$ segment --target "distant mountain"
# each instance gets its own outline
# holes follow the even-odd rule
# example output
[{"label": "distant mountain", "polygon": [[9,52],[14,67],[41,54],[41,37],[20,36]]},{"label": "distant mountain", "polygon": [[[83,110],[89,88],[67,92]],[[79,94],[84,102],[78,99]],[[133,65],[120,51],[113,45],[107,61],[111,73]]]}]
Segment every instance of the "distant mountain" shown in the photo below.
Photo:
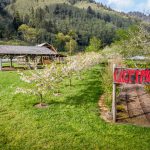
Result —
[{"label": "distant mountain", "polygon": [[150,14],[148,15],[144,15],[146,14],[136,11],[138,12],[129,12],[128,14],[132,16],[136,17],[144,21],[146,21],[150,22]]},{"label": "distant mountain", "polygon": [[25,24],[32,28],[39,30],[42,33],[38,37],[37,42],[45,42],[43,41],[52,42],[57,44],[56,39],[56,35],[60,32],[66,35],[72,29],[77,35],[76,41],[77,41],[79,47],[83,47],[88,45],[90,38],[94,36],[101,39],[103,46],[110,44],[114,41],[117,29],[122,28],[126,28],[134,24],[138,21],[135,17],[121,13],[115,11],[107,7],[100,3],[97,3],[93,0],[7,0],[9,1],[3,0],[5,9],[12,17],[9,19],[13,18],[12,25],[15,28],[16,38],[20,38],[20,33],[18,32],[18,28],[21,24]]}]

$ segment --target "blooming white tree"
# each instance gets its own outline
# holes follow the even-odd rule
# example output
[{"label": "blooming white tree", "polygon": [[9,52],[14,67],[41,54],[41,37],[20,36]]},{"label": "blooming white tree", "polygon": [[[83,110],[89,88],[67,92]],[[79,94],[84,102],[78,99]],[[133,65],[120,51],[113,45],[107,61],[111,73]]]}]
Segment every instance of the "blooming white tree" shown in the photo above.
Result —
[{"label": "blooming white tree", "polygon": [[37,70],[37,69],[33,71],[23,72],[19,72],[20,78],[23,81],[29,84],[29,87],[27,88],[17,88],[16,93],[21,93],[35,95],[37,96],[40,102],[41,106],[43,102],[43,96],[50,92],[55,92],[56,88],[56,83],[58,87],[58,83],[62,81],[63,77],[62,76],[61,70],[59,66],[56,67],[56,64],[54,63],[50,65],[52,66],[48,66],[44,69],[40,70]]},{"label": "blooming white tree", "polygon": [[94,52],[90,52],[88,53],[83,53],[85,54],[81,53],[79,54],[74,56],[70,56],[67,61],[66,65],[64,65],[62,69],[64,71],[62,71],[65,76],[69,78],[70,84],[71,87],[72,82],[71,80],[73,75],[75,74],[76,75],[81,79],[81,72],[85,70],[89,69],[97,64],[99,64],[101,60],[101,54]]},{"label": "blooming white tree", "polygon": [[36,95],[40,101],[41,106],[43,102],[43,96],[50,92],[53,93],[59,88],[59,84],[66,78],[69,78],[70,82],[70,86],[71,86],[72,78],[73,75],[77,75],[80,76],[81,71],[89,69],[95,65],[100,63],[101,59],[101,55],[99,53],[91,52],[92,53],[79,54],[75,56],[70,56],[70,58],[68,59],[66,64],[56,64],[55,62],[50,65],[51,66],[46,66],[46,68],[41,70],[37,70],[24,72],[19,72],[20,78],[23,81],[29,84],[29,87],[27,88],[17,88],[16,93],[20,93]]}]

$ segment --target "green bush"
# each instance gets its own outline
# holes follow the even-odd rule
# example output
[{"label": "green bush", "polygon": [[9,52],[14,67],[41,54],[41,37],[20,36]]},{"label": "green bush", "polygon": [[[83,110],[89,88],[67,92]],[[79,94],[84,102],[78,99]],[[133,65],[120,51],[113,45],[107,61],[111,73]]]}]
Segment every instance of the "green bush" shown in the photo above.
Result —
[{"label": "green bush", "polygon": [[124,62],[127,67],[132,68],[149,68],[150,64],[150,62],[140,61],[126,60]]},{"label": "green bush", "polygon": [[101,83],[103,91],[104,92],[105,100],[106,105],[110,107],[108,108],[111,108],[112,96],[112,82],[113,84],[112,72],[108,66],[106,67],[104,67],[106,68],[101,71],[104,71],[100,73],[103,75],[101,75],[103,79],[102,80],[102,85]]}]

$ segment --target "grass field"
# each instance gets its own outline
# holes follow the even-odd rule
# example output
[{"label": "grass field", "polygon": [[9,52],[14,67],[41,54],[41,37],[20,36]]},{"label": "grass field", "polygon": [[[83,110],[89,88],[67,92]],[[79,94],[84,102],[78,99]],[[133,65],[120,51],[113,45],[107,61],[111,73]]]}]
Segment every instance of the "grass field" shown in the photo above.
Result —
[{"label": "grass field", "polygon": [[150,150],[150,128],[139,127],[131,125],[126,125],[110,124],[103,121],[99,116],[99,110],[97,104],[99,97],[103,93],[100,74],[101,68],[100,66],[97,66],[83,74],[82,80],[73,79],[73,86],[71,87],[67,86],[67,82],[60,88],[61,96],[55,97],[46,97],[46,102],[49,103],[49,107],[46,109],[38,109],[32,106],[37,104],[36,97],[32,96],[19,94],[15,95],[14,93],[17,86],[24,86],[24,83],[20,81],[18,76],[16,72],[0,72],[0,142],[0,150],[49,150],[53,149],[58,150]]}]

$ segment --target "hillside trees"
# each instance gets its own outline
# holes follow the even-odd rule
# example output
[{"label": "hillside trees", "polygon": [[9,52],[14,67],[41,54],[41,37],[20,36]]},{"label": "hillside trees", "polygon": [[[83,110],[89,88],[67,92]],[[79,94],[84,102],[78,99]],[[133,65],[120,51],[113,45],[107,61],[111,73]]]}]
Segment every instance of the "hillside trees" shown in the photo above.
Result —
[{"label": "hillside trees", "polygon": [[0,9],[3,9],[4,8],[11,3],[14,3],[16,1],[14,0],[0,0]]},{"label": "hillside trees", "polygon": [[101,48],[101,40],[95,37],[92,37],[90,40],[90,44],[89,45],[86,49],[86,51],[99,51]]},{"label": "hillside trees", "polygon": [[68,42],[66,42],[65,48],[69,53],[71,56],[72,54],[76,49],[77,47],[77,42],[73,39],[70,37],[69,38]]},{"label": "hillside trees", "polygon": [[7,11],[2,8],[0,8],[0,39],[7,39],[12,38],[10,37],[14,35],[14,27],[12,23],[13,19],[8,13]]},{"label": "hillside trees", "polygon": [[97,14],[95,12],[91,7],[90,5],[87,9],[87,13],[88,13],[95,16]]},{"label": "hillside trees", "polygon": [[58,47],[62,50],[67,50],[71,56],[72,52],[73,53],[77,46],[77,44],[76,40],[77,36],[75,32],[71,30],[66,34],[66,35],[62,33],[58,33],[56,36],[56,43],[57,47]]},{"label": "hillside trees", "polygon": [[[70,4],[74,5],[76,3],[81,1],[81,0],[69,0],[67,1],[71,3]],[[92,0],[83,0],[82,1],[86,1],[92,3],[96,1]]]},{"label": "hillside trees", "polygon": [[[38,42],[40,43],[44,41],[47,42],[51,43],[58,47],[57,48],[64,51],[64,50],[68,49],[66,45],[63,41],[60,42],[57,37],[58,33],[63,33],[61,34],[67,35],[68,34],[70,30],[74,30],[77,36],[77,38],[73,38],[72,42],[74,47],[76,44],[80,50],[83,50],[87,45],[88,47],[91,37],[95,37],[101,40],[101,43],[103,47],[107,45],[109,45],[114,41],[116,34],[115,34],[117,29],[121,28],[125,28],[134,23],[134,21],[130,19],[123,17],[120,15],[107,12],[103,11],[95,11],[93,7],[89,6],[87,10],[81,9],[73,6],[75,5],[61,4],[54,4],[52,5],[46,5],[43,7],[38,7],[34,8],[33,6],[30,6],[29,11],[22,14],[17,9],[16,5],[13,5],[13,8],[11,7],[14,20],[13,21],[13,25],[15,29],[19,34],[22,33],[18,29],[22,24],[26,24],[31,29],[31,33],[30,38],[33,34],[35,37],[36,31],[38,34],[38,36],[36,36],[36,40],[32,38],[32,40],[28,40],[22,36],[16,36],[19,39],[24,40],[30,43],[35,44]],[[70,0],[69,2],[73,4],[81,0]],[[93,1],[89,0],[86,1],[88,2],[92,2],[93,4]],[[39,1],[35,1],[36,4]],[[2,37],[5,37],[4,33]],[[34,33],[34,29],[36,30]],[[39,33],[40,30],[40,35]],[[10,38],[12,37],[11,35]]]},{"label": "hillside trees", "polygon": [[149,33],[147,26],[148,28],[149,24],[141,24],[138,26],[139,25],[135,26],[134,26],[130,28],[126,31],[122,31],[118,32],[120,33],[120,38],[121,38],[119,42],[116,44],[119,44],[121,47],[121,51],[120,51],[123,56],[128,58],[129,57],[134,56],[145,55],[150,54],[150,31]]},{"label": "hillside trees", "polygon": [[[35,19],[36,21],[35,26],[42,28],[46,28],[47,31],[56,34],[59,32],[66,34],[71,30],[74,29],[78,36],[77,44],[80,46],[87,46],[89,43],[89,38],[93,37],[94,36],[101,39],[102,42],[104,46],[112,43],[113,40],[115,36],[115,35],[116,26],[121,23],[117,23],[119,22],[123,23],[118,27],[125,27],[133,23],[132,22],[131,20],[124,19],[119,17],[120,16],[114,16],[110,14],[100,13],[101,12],[96,13],[90,6],[87,11],[82,10],[68,5],[66,4],[57,4],[53,9],[51,6],[47,6],[49,11],[49,13],[47,13],[46,9],[43,13],[38,13],[39,9],[37,10],[36,11]],[[46,19],[38,22],[39,15],[37,14],[43,14],[42,17]]]},{"label": "hillside trees", "polygon": [[[77,41],[79,46],[87,46],[89,43],[89,38],[93,36],[95,36],[98,38],[102,39],[102,43],[104,43],[104,45],[110,44],[113,40],[113,38],[115,35],[115,30],[114,26],[110,23],[109,25],[106,25],[106,22],[101,20],[98,20],[90,15],[91,16],[90,18],[88,13],[87,15],[84,11],[84,14],[80,14],[80,12],[75,12],[74,14],[72,10],[72,16],[70,19],[69,15],[68,15],[69,20],[66,20],[63,24],[63,17],[62,17],[63,11],[59,8],[59,13],[60,11],[61,15],[56,15],[56,19],[57,17],[62,18],[62,19],[57,19],[57,27],[59,30],[61,32],[66,34],[70,28],[75,30],[78,36],[78,40]],[[66,16],[67,18],[67,15],[65,15]],[[86,18],[87,16],[87,20]],[[73,18],[75,19],[72,19]]]},{"label": "hillside trees", "polygon": [[66,36],[67,40],[65,47],[67,51],[68,51],[71,56],[72,54],[75,50],[77,47],[77,41],[76,43],[77,38],[77,34],[72,30],[70,30]]},{"label": "hillside trees", "polygon": [[13,19],[13,22],[12,22],[15,29],[17,31],[19,27],[22,23],[19,12],[17,10],[17,13],[16,11]]},{"label": "hillside trees", "polygon": [[39,30],[36,29],[28,26],[29,25],[22,24],[24,25],[21,25],[18,29],[18,30],[20,33],[20,34],[24,41],[31,42],[32,43],[36,43],[37,41],[38,36],[39,34]]},{"label": "hillside trees", "polygon": [[59,50],[64,51],[65,49],[64,50],[66,39],[65,35],[62,33],[58,33],[56,36],[56,42],[55,40],[56,45]]}]

